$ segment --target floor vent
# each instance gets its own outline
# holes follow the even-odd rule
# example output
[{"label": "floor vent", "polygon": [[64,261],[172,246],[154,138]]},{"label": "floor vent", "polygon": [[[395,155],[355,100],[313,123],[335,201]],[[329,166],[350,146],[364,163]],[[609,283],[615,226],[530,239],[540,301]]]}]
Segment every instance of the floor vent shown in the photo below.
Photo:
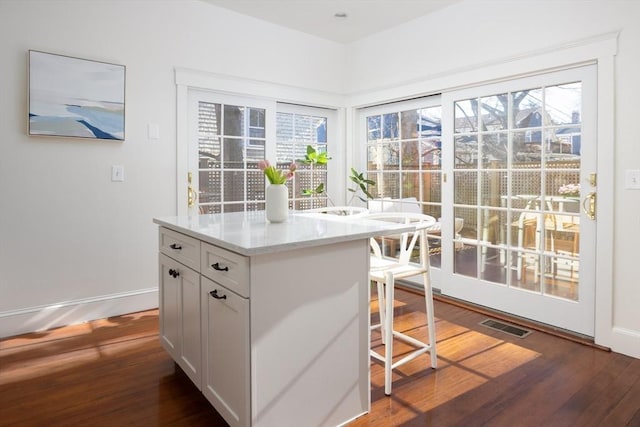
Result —
[{"label": "floor vent", "polygon": [[491,319],[487,319],[479,324],[488,327],[492,329],[498,330],[506,333],[520,338],[524,338],[529,335],[532,331],[519,327]]}]

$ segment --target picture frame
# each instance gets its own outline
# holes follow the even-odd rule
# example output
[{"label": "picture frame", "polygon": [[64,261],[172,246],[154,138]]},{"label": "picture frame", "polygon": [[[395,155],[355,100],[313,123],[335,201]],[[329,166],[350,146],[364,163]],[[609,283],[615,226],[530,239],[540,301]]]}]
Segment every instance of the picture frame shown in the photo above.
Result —
[{"label": "picture frame", "polygon": [[125,92],[126,66],[43,52],[29,49],[28,106],[28,135],[35,136],[71,137],[125,141]]}]

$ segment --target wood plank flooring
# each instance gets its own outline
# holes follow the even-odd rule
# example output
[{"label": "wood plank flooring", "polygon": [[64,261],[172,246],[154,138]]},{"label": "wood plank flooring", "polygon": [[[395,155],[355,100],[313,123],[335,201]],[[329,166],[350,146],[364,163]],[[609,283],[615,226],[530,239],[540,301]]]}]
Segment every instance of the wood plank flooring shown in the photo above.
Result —
[{"label": "wood plank flooring", "polygon": [[[348,426],[640,426],[640,360],[594,348],[536,331],[523,340],[479,325],[487,316],[445,302],[435,301],[438,354],[438,369],[428,368],[428,356],[422,356],[394,372],[393,396],[385,397],[382,365],[372,361],[372,412],[352,422]],[[0,340],[0,426],[226,426],[224,422],[190,381],[176,366],[159,344],[157,310],[132,314]],[[399,290],[396,294],[396,328],[420,338],[426,334],[422,296]],[[399,355],[407,349],[397,343],[394,353]],[[374,315],[377,310],[375,301],[371,304]],[[379,338],[374,335],[374,345],[379,345]]]}]

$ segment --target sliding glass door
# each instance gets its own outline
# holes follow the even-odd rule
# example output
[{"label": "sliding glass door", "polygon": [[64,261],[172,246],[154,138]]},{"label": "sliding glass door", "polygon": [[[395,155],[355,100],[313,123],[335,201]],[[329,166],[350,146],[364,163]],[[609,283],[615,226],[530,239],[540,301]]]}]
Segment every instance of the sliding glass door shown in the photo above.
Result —
[{"label": "sliding glass door", "polygon": [[589,336],[594,336],[595,255],[596,123],[595,67],[585,67],[447,93],[443,97],[443,159],[446,179],[443,190],[443,221],[463,224],[454,240],[453,251],[443,256],[440,289],[445,294]]},{"label": "sliding glass door", "polygon": [[428,231],[434,286],[446,295],[589,336],[594,336],[596,193],[596,77],[594,65],[444,93],[440,96],[390,104],[360,110],[359,127],[368,178],[376,182],[369,190],[377,198],[368,205],[374,210],[400,210],[421,212],[440,219],[437,226]]}]

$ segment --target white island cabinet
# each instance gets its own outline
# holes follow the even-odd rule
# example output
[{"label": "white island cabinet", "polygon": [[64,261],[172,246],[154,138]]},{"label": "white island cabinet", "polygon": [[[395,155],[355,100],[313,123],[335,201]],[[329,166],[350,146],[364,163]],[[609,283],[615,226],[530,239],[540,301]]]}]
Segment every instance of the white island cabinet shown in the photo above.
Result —
[{"label": "white island cabinet", "polygon": [[369,411],[370,404],[369,361],[369,287],[368,283],[369,237],[392,234],[406,230],[406,225],[392,225],[370,221],[337,219],[327,215],[290,213],[287,222],[269,223],[262,212],[236,213],[163,218],[153,219],[160,227],[160,333],[162,345],[231,426],[334,426],[343,424]]}]

